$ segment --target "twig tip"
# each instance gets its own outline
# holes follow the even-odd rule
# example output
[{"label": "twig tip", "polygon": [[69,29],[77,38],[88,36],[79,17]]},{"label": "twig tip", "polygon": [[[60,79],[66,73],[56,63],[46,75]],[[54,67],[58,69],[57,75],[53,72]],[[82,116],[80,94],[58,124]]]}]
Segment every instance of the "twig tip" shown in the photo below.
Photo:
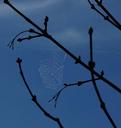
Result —
[{"label": "twig tip", "polygon": [[20,64],[22,61],[23,60],[18,57],[16,61],[16,63]]},{"label": "twig tip", "polygon": [[93,28],[91,27],[90,26],[88,33],[91,35],[93,32]]},{"label": "twig tip", "polygon": [[45,22],[48,22],[49,19],[48,16],[45,16]]}]

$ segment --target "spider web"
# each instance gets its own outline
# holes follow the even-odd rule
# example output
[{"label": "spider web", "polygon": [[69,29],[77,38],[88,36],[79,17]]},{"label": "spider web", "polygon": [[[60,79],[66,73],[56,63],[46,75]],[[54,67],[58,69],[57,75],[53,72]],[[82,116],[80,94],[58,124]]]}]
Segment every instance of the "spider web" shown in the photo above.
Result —
[{"label": "spider web", "polygon": [[63,83],[64,66],[64,63],[66,58],[66,54],[63,54],[59,52],[51,51],[52,52],[48,52],[48,54],[44,59],[40,61],[40,65],[39,70],[40,77],[42,81],[42,83],[46,88],[55,89],[59,88],[59,85],[60,87]]}]

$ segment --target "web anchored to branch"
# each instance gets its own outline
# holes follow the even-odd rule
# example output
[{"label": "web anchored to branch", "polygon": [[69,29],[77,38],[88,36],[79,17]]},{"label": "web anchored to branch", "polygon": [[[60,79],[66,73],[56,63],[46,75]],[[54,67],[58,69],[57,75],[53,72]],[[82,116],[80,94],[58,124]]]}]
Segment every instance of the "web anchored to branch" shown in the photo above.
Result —
[{"label": "web anchored to branch", "polygon": [[[92,82],[94,88],[97,96],[100,103],[100,106],[110,122],[112,124],[113,128],[117,128],[116,124],[107,110],[106,106],[102,98],[99,90],[97,86],[97,80],[101,80],[102,81],[111,87],[118,92],[121,93],[121,89],[116,85],[109,80],[104,76],[104,72],[102,70],[100,74],[96,71],[95,70],[95,63],[93,59],[93,41],[92,37],[93,33],[93,29],[91,26],[88,33],[89,34],[90,46],[90,59],[88,63],[89,64],[84,63],[81,58],[81,56],[77,57],[70,51],[67,49],[51,36],[48,32],[48,24],[49,18],[46,16],[44,20],[44,27],[43,29],[39,27],[39,26],[13,6],[8,0],[4,0],[4,4],[5,3],[11,7],[15,12],[21,16],[30,24],[35,28],[37,29],[35,31],[33,28],[26,31],[24,31],[18,34],[15,37],[9,44],[10,49],[11,48],[14,48],[16,43],[15,42],[16,38],[18,42],[23,42],[21,41],[33,39],[39,37],[45,37],[58,47],[68,55],[75,61],[75,64],[79,64],[80,65],[89,71],[91,78],[92,79],[81,81],[75,82],[77,83],[67,84],[65,83],[63,88],[62,88],[49,100],[52,101],[54,100],[56,107],[57,102],[62,91],[68,87],[75,86],[80,86],[89,82]],[[45,110],[38,101],[35,94],[34,96],[30,88],[25,79],[22,69],[21,64],[22,60],[19,58],[18,57],[17,62],[19,67],[20,73],[20,74],[29,93],[32,98],[32,100],[37,106],[45,115],[46,116],[57,123],[60,128],[63,128],[62,124],[60,121],[60,119],[55,117],[46,111]],[[101,0],[100,1],[96,0],[95,1],[99,6],[107,15],[108,16],[106,16],[95,7],[90,0],[88,0],[89,4],[90,4],[92,9],[93,9],[97,12],[113,25],[120,30],[121,30],[121,26],[119,23],[109,12],[103,5]],[[25,32],[31,33],[30,34],[30,35],[26,37],[17,38],[19,36]]]}]

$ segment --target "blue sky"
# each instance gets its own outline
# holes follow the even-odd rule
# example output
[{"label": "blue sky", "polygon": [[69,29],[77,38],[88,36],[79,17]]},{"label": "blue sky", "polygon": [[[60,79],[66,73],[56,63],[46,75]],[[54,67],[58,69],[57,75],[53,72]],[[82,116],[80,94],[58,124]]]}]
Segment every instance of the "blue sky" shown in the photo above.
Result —
[{"label": "blue sky", "polygon": [[[45,117],[43,115],[32,102],[27,91],[24,86],[23,82],[20,77],[18,67],[15,62],[17,57],[21,57],[23,60],[23,68],[26,77],[31,87],[41,103],[50,113],[59,116],[65,128],[81,128],[79,127],[87,128],[91,127],[93,128],[102,127],[104,128],[111,127],[111,125],[100,108],[99,103],[92,85],[91,83],[81,87],[72,87],[64,91],[59,100],[57,108],[55,110],[53,103],[48,103],[48,100],[56,93],[59,88],[63,87],[63,83],[72,83],[81,80],[85,80],[90,78],[90,73],[78,65],[75,65],[72,59],[55,46],[48,40],[43,38],[35,39],[31,41],[26,41],[16,46],[15,50],[10,49],[5,45],[18,33],[32,27],[6,5],[1,0],[0,3],[0,49],[1,53],[0,56],[1,60],[0,73],[0,102],[1,100],[0,109],[0,127],[7,128],[7,127],[16,128],[27,127],[32,128],[34,127],[57,128],[57,125],[53,122]],[[76,56],[80,55],[86,64],[89,60],[89,45],[88,30],[91,25],[94,29],[94,58],[96,62],[96,68],[99,72],[103,69],[105,73],[105,76],[121,88],[121,74],[120,70],[121,60],[121,44],[120,42],[121,38],[120,31],[105,21],[93,11],[91,10],[87,0],[42,0],[38,0],[34,1],[30,0],[23,1],[11,0],[12,3],[25,14],[34,20],[39,26],[43,27],[43,20],[46,15],[49,17],[48,31],[51,34],[67,48],[71,50]],[[121,110],[120,112],[121,105],[120,101],[121,95],[107,85],[100,81],[98,84],[100,91],[109,111],[111,114],[118,127],[121,127]],[[121,2],[120,0],[112,1],[106,0],[105,4],[116,18],[121,22],[120,8]],[[62,68],[56,72],[57,82],[54,82],[52,77],[48,74],[44,72],[44,68],[39,70],[45,61],[46,62],[49,73],[53,72],[60,67]],[[52,66],[58,62],[57,68]],[[43,77],[41,76],[40,71],[44,73]],[[50,83],[55,84],[55,85],[48,84]]]}]

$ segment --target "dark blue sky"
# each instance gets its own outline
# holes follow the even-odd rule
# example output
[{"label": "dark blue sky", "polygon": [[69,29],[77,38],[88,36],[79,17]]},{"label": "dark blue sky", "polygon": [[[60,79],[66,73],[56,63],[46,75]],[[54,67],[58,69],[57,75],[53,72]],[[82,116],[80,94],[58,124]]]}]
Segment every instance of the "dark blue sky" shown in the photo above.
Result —
[{"label": "dark blue sky", "polygon": [[[112,127],[111,125],[100,108],[94,89],[91,83],[81,87],[75,87],[69,88],[63,92],[58,102],[57,108],[55,110],[53,103],[48,103],[48,100],[56,93],[59,88],[63,87],[63,83],[72,83],[77,81],[90,79],[90,74],[82,67],[74,64],[74,61],[70,57],[66,55],[49,41],[43,38],[35,39],[31,41],[26,41],[16,46],[15,50],[12,50],[7,47],[7,43],[18,33],[32,27],[6,5],[0,0],[0,49],[1,53],[0,56],[1,60],[0,67],[0,102],[1,100],[0,109],[0,127],[7,128],[7,127],[14,128],[28,127],[31,128],[35,127],[52,128],[57,128],[57,125],[53,122],[45,117],[32,102],[19,74],[18,66],[16,64],[17,57],[21,57],[23,60],[23,69],[28,82],[33,90],[37,95],[40,102],[50,113],[59,116],[65,128],[81,128],[79,127],[87,128],[92,127],[90,128],[104,127],[102,128]],[[121,88],[121,67],[120,69],[121,61],[121,32],[95,13],[95,12],[91,10],[87,0],[35,0],[37,1],[29,0],[24,1],[12,0],[10,1],[25,14],[34,20],[39,26],[43,27],[43,20],[46,15],[49,17],[48,31],[51,34],[67,48],[71,50],[76,56],[80,55],[86,64],[89,60],[89,45],[88,30],[91,25],[94,29],[94,58],[96,62],[96,68],[99,73],[103,69],[105,73],[105,76]],[[100,81],[98,83],[100,91],[110,113],[119,128],[121,125],[121,102],[120,104],[121,95],[107,85]],[[120,22],[121,20],[120,10],[121,0],[113,1],[109,1],[103,2]],[[54,79],[50,74],[54,73]],[[45,63],[46,67],[41,68]],[[55,77],[56,83],[54,80]]]}]

